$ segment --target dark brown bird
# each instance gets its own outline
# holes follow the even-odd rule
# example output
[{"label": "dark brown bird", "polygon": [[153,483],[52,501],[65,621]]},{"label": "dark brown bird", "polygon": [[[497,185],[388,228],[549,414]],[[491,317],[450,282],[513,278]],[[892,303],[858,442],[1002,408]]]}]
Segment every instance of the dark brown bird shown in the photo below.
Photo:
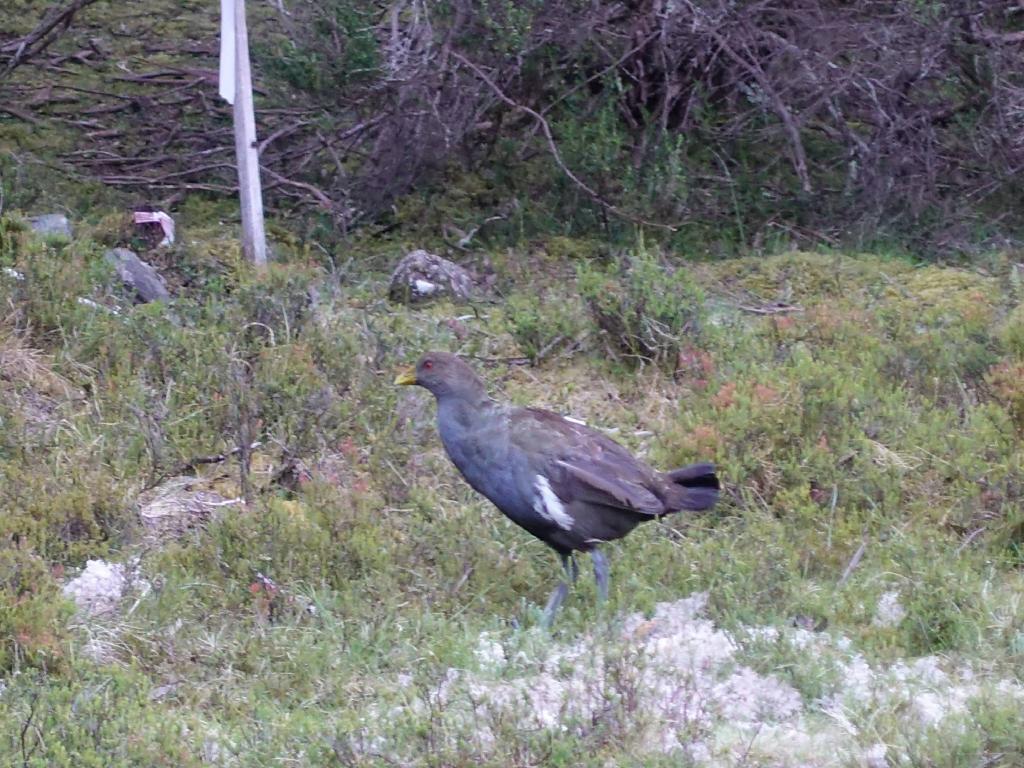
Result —
[{"label": "dark brown bird", "polygon": [[[607,561],[597,545],[625,536],[640,523],[681,510],[699,511],[711,508],[717,500],[720,486],[712,464],[699,463],[665,473],[656,471],[609,437],[584,425],[545,410],[504,405],[492,400],[472,368],[450,352],[429,352],[414,367],[399,373],[394,384],[423,386],[436,397],[439,434],[449,457],[472,487],[491,501],[510,519],[557,551],[570,581],[575,582],[578,572],[574,552],[590,552],[601,600],[607,596],[609,574]],[[561,582],[552,594],[544,611],[544,622],[549,626],[568,592],[568,584]]]}]

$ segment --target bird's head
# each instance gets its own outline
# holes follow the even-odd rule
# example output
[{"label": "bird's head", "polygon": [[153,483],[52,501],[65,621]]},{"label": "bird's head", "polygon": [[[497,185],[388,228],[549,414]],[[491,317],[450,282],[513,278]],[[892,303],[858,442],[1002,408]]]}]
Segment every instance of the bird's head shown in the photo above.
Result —
[{"label": "bird's head", "polygon": [[419,361],[415,367],[408,367],[399,372],[394,381],[395,385],[416,385],[424,387],[440,399],[444,397],[453,397],[469,399],[476,399],[486,396],[484,385],[470,366],[452,353],[435,351],[426,353]]}]

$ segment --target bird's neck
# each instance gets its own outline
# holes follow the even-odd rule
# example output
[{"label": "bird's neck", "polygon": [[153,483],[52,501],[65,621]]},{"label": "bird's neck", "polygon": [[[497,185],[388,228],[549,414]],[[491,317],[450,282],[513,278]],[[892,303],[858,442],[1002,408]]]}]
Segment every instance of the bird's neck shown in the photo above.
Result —
[{"label": "bird's neck", "polygon": [[487,395],[486,391],[482,390],[478,392],[442,395],[437,398],[438,406],[438,416],[442,423],[447,423],[451,426],[464,429],[469,427],[483,415],[499,405]]}]

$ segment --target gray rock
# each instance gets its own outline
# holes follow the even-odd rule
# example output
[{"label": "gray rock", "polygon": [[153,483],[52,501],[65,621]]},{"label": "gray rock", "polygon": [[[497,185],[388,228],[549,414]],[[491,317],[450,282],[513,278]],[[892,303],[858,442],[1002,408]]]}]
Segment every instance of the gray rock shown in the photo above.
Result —
[{"label": "gray rock", "polygon": [[469,300],[474,292],[477,282],[472,273],[460,266],[446,259],[423,250],[415,250],[406,255],[398,264],[392,274],[389,289],[389,296],[392,301],[407,303],[416,303],[444,296],[461,301]]},{"label": "gray rock", "polygon": [[72,227],[66,216],[58,213],[30,217],[28,221],[30,228],[39,235],[48,236],[62,236],[70,239],[73,235]]},{"label": "gray rock", "polygon": [[125,285],[135,290],[142,303],[160,300],[168,300],[170,296],[162,276],[150,265],[142,260],[131,250],[123,248],[114,248],[105,252],[104,257],[114,268]]},{"label": "gray rock", "polygon": [[79,610],[86,614],[100,614],[113,612],[127,588],[128,576],[126,566],[98,559],[87,561],[86,567],[80,575],[63,586],[63,593],[75,602]]},{"label": "gray rock", "polygon": [[177,476],[166,480],[158,486],[142,494],[138,500],[138,513],[148,541],[161,544],[183,536],[193,529],[201,527],[224,510],[244,503],[241,498],[229,499],[205,487],[202,480],[189,476]]}]

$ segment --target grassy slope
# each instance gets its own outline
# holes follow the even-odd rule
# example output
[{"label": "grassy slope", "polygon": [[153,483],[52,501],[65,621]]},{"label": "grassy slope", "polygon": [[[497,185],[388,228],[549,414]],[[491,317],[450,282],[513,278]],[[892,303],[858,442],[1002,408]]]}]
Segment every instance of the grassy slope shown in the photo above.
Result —
[{"label": "grassy slope", "polygon": [[[1024,655],[1024,619],[1021,615],[1021,453],[1020,312],[1007,320],[1020,292],[1006,259],[995,258],[987,271],[926,267],[872,257],[800,253],[692,266],[693,279],[708,293],[702,330],[683,343],[683,366],[634,366],[615,356],[587,312],[572,267],[536,248],[495,255],[500,285],[521,314],[511,319],[502,303],[409,310],[385,302],[385,276],[371,271],[331,275],[299,246],[264,278],[240,265],[226,232],[192,230],[162,261],[182,294],[173,311],[143,306],[114,317],[75,303],[78,295],[113,301],[97,244],[110,233],[87,231],[73,243],[41,244],[7,220],[1,258],[27,278],[0,282],[4,321],[0,446],[0,602],[5,687],[0,697],[0,763],[29,765],[375,763],[386,759],[349,754],[348,735],[367,720],[387,738],[374,748],[423,765],[577,763],[579,749],[596,750],[595,763],[632,764],[629,727],[604,740],[577,730],[558,735],[514,731],[500,746],[449,745],[428,711],[380,722],[373,715],[438,686],[450,667],[470,666],[482,631],[516,643],[509,618],[530,626],[557,572],[552,555],[466,489],[440,453],[427,395],[389,387],[392,368],[432,346],[503,359],[568,332],[585,339],[581,351],[551,355],[535,368],[494,364],[484,369],[495,390],[518,402],[541,403],[620,430],[618,437],[662,467],[708,457],[718,462],[729,492],[714,516],[647,526],[613,547],[612,615],[709,589],[711,618],[737,635],[751,665],[793,679],[810,701],[827,689],[819,662],[742,635],[747,623],[785,626],[798,615],[852,638],[857,649],[879,660],[941,652],[1002,677],[1020,677]],[[241,412],[268,446],[254,457],[255,500],[156,548],[140,532],[132,502],[150,479],[187,459],[232,447]],[[54,595],[63,573],[95,555],[124,560],[137,554],[151,588],[125,616],[77,622]],[[981,706],[978,723],[1001,722],[1000,739],[966,729],[953,765],[971,765],[998,754],[1022,755],[1013,720],[997,696]],[[588,578],[568,602],[557,636],[566,642],[601,621]],[[293,493],[269,482],[286,449],[309,467],[310,478]],[[205,467],[200,485],[238,495],[237,465]],[[873,622],[879,598],[895,589],[908,613],[895,627]],[[762,316],[735,308],[778,298],[803,306],[803,312]],[[907,749],[925,765],[950,749],[924,734]],[[864,739],[887,733],[883,714],[867,712]],[[273,578],[282,591],[271,598],[253,587],[258,572]],[[843,584],[840,577],[863,541],[864,556]]]},{"label": "grassy slope", "polygon": [[[11,218],[0,224],[0,265],[25,272],[26,281],[0,281],[0,765],[386,764],[389,753],[423,765],[577,765],[584,750],[596,765],[658,764],[634,753],[639,724],[590,724],[555,735],[489,722],[505,739],[497,747],[463,742],[428,711],[391,708],[431,696],[451,667],[473,667],[480,634],[541,654],[548,641],[508,625],[512,617],[529,629],[557,573],[552,555],[465,488],[438,449],[427,395],[389,387],[392,367],[433,346],[495,359],[535,354],[560,337],[584,339],[572,354],[562,342],[535,368],[493,363],[484,369],[495,390],[519,402],[542,403],[619,431],[619,438],[665,468],[704,457],[718,461],[730,492],[714,516],[647,526],[613,548],[613,592],[607,616],[597,611],[589,578],[570,597],[555,640],[569,643],[617,615],[708,589],[712,619],[735,634],[747,664],[792,681],[811,705],[831,689],[829,662],[745,633],[751,623],[785,627],[797,617],[844,637],[875,661],[941,653],[999,678],[1020,678],[1024,665],[1024,619],[1021,614],[1024,327],[1018,256],[994,256],[984,269],[966,271],[856,255],[794,254],[692,266],[693,282],[707,294],[694,314],[692,285],[666,294],[641,277],[608,280],[591,261],[595,244],[562,239],[491,252],[505,301],[411,311],[384,302],[385,275],[375,269],[398,254],[391,242],[364,242],[326,262],[318,249],[272,227],[284,264],[259,278],[239,264],[231,232],[211,223],[235,214],[191,198],[176,212],[185,234],[173,251],[153,255],[180,295],[173,312],[145,306],[114,317],[76,303],[78,295],[112,304],[117,297],[99,253],[125,238],[115,196],[52,169],[54,154],[75,150],[75,139],[56,104],[52,122],[30,129],[4,117],[0,129],[7,210],[86,209],[93,224],[72,243],[33,241]],[[181,462],[235,446],[241,420],[265,442],[254,458],[255,502],[155,547],[139,526],[134,503],[142,489]],[[918,765],[1014,764],[1022,759],[1020,713],[996,694],[974,704],[970,722],[938,733],[902,734],[897,714],[881,707],[856,713],[855,739],[894,742]],[[120,53],[97,69],[66,63],[80,87],[105,88],[121,59],[134,71],[183,61],[146,52],[140,29],[175,37],[210,26],[206,3],[150,3],[114,39]],[[59,597],[59,585],[90,557],[136,557],[151,589],[136,592],[119,615],[83,623]],[[699,314],[701,331],[677,348],[655,334],[658,351],[683,363],[638,368],[619,358],[587,310],[583,294],[598,298],[607,319],[645,299],[645,314],[671,326]],[[304,461],[311,478],[293,493],[270,483],[286,452]],[[239,495],[237,463],[203,467],[198,487]],[[908,614],[893,627],[874,621],[882,595],[895,591]],[[108,25],[111,5],[90,9],[69,51]],[[802,305],[803,312],[763,316],[736,308],[777,300]],[[383,740],[354,755],[348,737],[368,722]],[[253,587],[260,572],[282,589],[271,598]],[[418,218],[434,221],[436,201],[429,200]],[[24,84],[52,75],[23,68]],[[859,566],[841,578],[863,544]],[[403,216],[417,220],[415,200]]]}]

